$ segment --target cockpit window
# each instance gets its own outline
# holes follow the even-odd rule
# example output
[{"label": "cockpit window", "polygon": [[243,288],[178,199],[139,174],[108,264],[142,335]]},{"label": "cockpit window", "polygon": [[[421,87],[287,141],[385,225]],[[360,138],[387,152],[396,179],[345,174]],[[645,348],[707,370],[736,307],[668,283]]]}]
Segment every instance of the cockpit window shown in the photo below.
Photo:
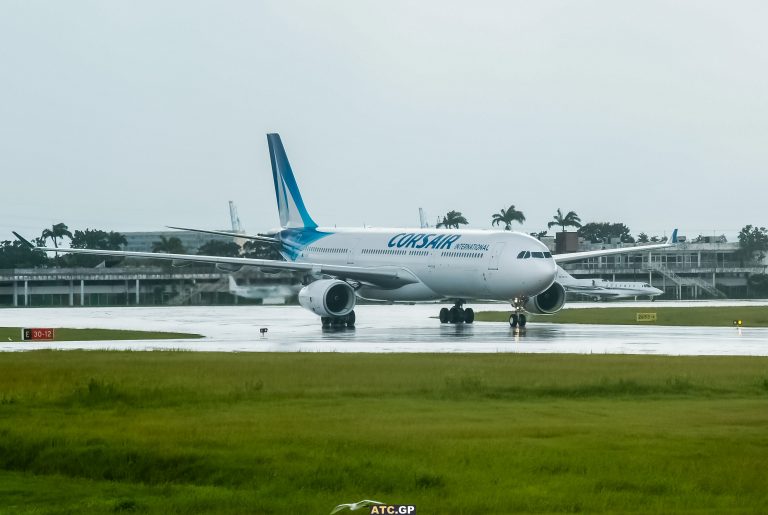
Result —
[{"label": "cockpit window", "polygon": [[540,258],[551,258],[553,255],[549,252],[527,251],[522,251],[517,255],[517,259]]}]

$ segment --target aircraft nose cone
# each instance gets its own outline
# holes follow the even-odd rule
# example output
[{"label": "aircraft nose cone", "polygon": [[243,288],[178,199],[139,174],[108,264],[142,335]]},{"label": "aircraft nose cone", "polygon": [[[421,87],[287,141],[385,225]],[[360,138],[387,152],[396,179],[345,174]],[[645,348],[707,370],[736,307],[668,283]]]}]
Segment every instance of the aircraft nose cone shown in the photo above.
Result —
[{"label": "aircraft nose cone", "polygon": [[547,289],[555,281],[557,273],[557,267],[553,260],[544,259],[539,262],[536,267],[537,286],[543,291]]}]

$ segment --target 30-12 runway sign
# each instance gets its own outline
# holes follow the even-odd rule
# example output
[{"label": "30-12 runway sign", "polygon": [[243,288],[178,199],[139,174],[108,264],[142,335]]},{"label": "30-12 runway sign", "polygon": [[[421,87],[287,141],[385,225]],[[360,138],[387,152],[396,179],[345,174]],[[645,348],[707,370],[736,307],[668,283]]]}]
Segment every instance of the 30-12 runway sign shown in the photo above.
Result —
[{"label": "30-12 runway sign", "polygon": [[21,332],[22,332],[22,341],[39,341],[54,340],[55,336],[55,330],[52,328],[23,328]]}]

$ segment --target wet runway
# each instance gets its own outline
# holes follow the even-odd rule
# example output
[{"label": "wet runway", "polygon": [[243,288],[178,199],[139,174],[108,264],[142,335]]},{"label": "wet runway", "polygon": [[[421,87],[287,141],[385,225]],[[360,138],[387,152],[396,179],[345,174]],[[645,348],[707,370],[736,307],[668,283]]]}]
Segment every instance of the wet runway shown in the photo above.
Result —
[{"label": "wet runway", "polygon": [[[434,318],[440,305],[392,306],[357,306],[357,325],[356,329],[322,330],[317,317],[297,306],[140,307],[110,308],[21,308],[0,310],[0,326],[101,328],[188,332],[202,334],[206,337],[199,340],[160,340],[32,343],[0,342],[0,351],[19,351],[37,349],[95,349],[136,350],[181,349],[196,351],[261,352],[507,352],[534,353],[597,353],[695,355],[768,355],[768,328],[710,328],[619,326],[530,323],[523,334],[513,331],[507,323],[477,323],[470,325],[442,325]],[[477,310],[508,310],[506,305],[471,306]],[[258,331],[263,326],[269,330],[263,338]],[[622,305],[649,306],[648,302]],[[595,305],[584,303],[573,307],[591,307]]]}]

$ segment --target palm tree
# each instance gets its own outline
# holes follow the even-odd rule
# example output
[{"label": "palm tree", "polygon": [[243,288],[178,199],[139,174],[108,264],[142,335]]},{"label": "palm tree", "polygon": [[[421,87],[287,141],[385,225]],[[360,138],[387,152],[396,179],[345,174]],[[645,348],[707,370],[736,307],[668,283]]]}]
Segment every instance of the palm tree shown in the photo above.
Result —
[{"label": "palm tree", "polygon": [[573,226],[577,228],[581,228],[580,218],[574,211],[570,211],[564,216],[558,207],[557,213],[553,218],[553,220],[546,225],[550,228],[553,226],[560,226],[565,233],[565,228],[569,226]]},{"label": "palm tree", "polygon": [[55,248],[58,248],[58,244],[57,240],[61,239],[65,236],[70,238],[72,238],[72,234],[68,229],[67,225],[63,223],[54,224],[50,229],[44,229],[42,232],[41,237],[43,241],[50,239],[53,241]]},{"label": "palm tree", "polygon": [[178,237],[173,237],[167,238],[164,236],[160,236],[160,240],[152,243],[152,252],[158,253],[181,254],[185,254],[186,250]]},{"label": "palm tree", "polygon": [[442,221],[435,225],[438,228],[444,227],[447,228],[454,228],[458,229],[460,225],[464,225],[468,224],[468,222],[461,212],[453,210],[448,212],[446,216],[443,217]]},{"label": "palm tree", "polygon": [[521,211],[517,211],[514,205],[510,205],[509,209],[501,209],[499,213],[493,214],[492,223],[493,226],[503,223],[505,226],[505,230],[511,230],[511,223],[515,221],[519,222],[521,224],[525,222],[525,216]]}]

